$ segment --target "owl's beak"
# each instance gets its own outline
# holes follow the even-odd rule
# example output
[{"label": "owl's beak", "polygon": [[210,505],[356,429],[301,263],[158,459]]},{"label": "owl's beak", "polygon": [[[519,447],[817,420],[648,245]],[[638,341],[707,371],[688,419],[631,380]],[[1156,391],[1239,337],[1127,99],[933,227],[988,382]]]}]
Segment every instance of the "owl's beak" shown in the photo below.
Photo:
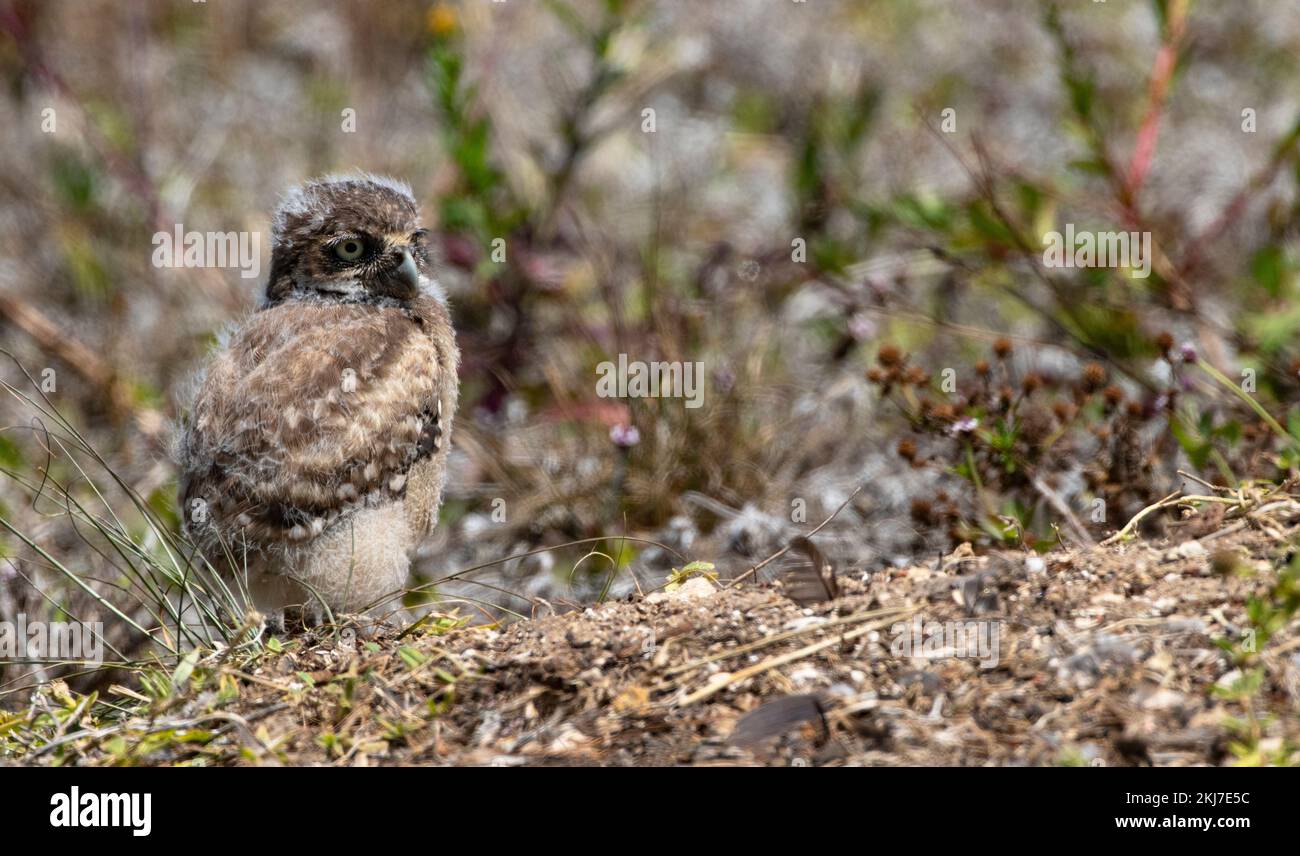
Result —
[{"label": "owl's beak", "polygon": [[401,248],[402,259],[399,265],[384,276],[383,280],[386,290],[396,297],[411,297],[418,293],[420,278],[418,269],[408,248]]}]

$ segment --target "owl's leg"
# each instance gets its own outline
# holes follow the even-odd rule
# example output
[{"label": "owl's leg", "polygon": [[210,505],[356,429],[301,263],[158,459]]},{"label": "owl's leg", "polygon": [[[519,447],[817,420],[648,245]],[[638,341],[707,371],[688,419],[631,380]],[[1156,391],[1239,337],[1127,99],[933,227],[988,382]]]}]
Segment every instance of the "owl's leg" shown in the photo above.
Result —
[{"label": "owl's leg", "polygon": [[300,586],[281,574],[266,572],[250,576],[248,583],[248,592],[252,607],[265,617],[265,626],[270,632],[284,633],[286,629],[286,609],[302,602],[303,598]]},{"label": "owl's leg", "polygon": [[350,615],[342,624],[345,631],[353,633],[355,638],[363,640],[373,640],[392,635],[400,629],[401,624],[390,615],[381,616],[364,614]]},{"label": "owl's leg", "polygon": [[309,594],[302,602],[308,612],[315,610],[318,621],[326,617],[325,605],[335,617],[365,613],[379,616],[401,608],[400,594],[409,576],[409,551],[413,542],[402,504],[398,501],[383,506],[362,509],[332,526],[311,542],[295,551],[291,565],[285,565]]}]

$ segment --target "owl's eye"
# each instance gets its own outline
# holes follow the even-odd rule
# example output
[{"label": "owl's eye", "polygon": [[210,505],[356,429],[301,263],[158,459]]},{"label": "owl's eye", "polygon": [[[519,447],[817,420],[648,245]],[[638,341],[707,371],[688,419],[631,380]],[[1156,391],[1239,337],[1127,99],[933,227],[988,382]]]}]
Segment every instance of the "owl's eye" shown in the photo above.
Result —
[{"label": "owl's eye", "polygon": [[365,251],[365,245],[361,240],[354,238],[350,238],[342,241],[335,245],[334,250],[335,254],[341,259],[345,261],[355,261],[363,255]]}]

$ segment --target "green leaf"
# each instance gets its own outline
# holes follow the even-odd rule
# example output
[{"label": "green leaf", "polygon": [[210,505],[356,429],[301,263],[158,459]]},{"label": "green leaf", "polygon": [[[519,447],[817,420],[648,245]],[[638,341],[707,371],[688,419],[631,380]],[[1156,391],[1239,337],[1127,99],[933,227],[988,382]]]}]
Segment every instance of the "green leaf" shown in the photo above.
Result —
[{"label": "green leaf", "polygon": [[937,197],[926,194],[917,196],[905,196],[895,201],[891,207],[891,212],[895,219],[904,225],[919,228],[926,228],[941,232],[951,231],[955,212],[948,203]]},{"label": "green leaf", "polygon": [[1199,469],[1204,468],[1209,461],[1211,446],[1187,428],[1181,419],[1175,418],[1170,420],[1170,429],[1173,435],[1194,466]]},{"label": "green leaf", "polygon": [[427,661],[427,657],[417,650],[408,646],[402,646],[398,651],[399,656],[408,668],[414,670]]},{"label": "green leaf", "polygon": [[98,182],[96,173],[74,153],[65,150],[58,153],[53,165],[53,179],[56,190],[65,203],[75,210],[83,211],[90,208],[95,196]]},{"label": "green leaf", "polygon": [[3,433],[0,433],[0,467],[12,470],[18,470],[23,464],[23,456],[18,446]]},{"label": "green leaf", "polygon": [[173,688],[179,691],[183,689],[190,678],[198,661],[200,652],[196,649],[189,652],[178,664],[171,676],[171,681]]},{"label": "green leaf", "polygon": [[1292,437],[1300,441],[1300,406],[1292,408],[1288,413],[1287,420],[1287,428]]},{"label": "green leaf", "polygon": [[1282,249],[1274,244],[1259,249],[1251,258],[1251,274],[1257,284],[1273,297],[1281,296],[1288,273],[1288,265],[1286,257]]},{"label": "green leaf", "polygon": [[673,568],[667,580],[664,591],[672,591],[679,587],[692,576],[702,576],[716,583],[717,578],[714,563],[703,561],[694,561],[679,569]]}]

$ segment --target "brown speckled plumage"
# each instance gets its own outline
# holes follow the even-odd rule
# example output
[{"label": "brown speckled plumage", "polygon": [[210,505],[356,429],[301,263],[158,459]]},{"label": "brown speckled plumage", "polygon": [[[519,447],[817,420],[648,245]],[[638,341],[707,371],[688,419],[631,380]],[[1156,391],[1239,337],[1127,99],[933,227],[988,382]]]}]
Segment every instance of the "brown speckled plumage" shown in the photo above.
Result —
[{"label": "brown speckled plumage", "polygon": [[[436,519],[458,391],[458,354],[448,311],[429,264],[414,202],[402,186],[369,176],[313,182],[291,192],[275,217],[271,274],[264,306],[248,319],[211,363],[186,418],[179,446],[181,469],[180,500],[188,531],[213,566],[246,581],[256,607],[272,613],[302,602],[311,610],[357,611],[406,582],[408,556]],[[349,262],[336,249],[345,241],[347,254],[364,243],[365,255]]]}]

